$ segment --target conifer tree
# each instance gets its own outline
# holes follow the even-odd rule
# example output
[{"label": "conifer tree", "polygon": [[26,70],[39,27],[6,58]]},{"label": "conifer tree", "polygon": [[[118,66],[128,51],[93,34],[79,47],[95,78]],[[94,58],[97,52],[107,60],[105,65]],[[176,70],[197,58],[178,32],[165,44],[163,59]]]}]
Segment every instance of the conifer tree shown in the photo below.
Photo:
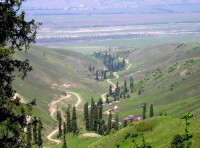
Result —
[{"label": "conifer tree", "polygon": [[109,95],[112,95],[112,85],[110,85],[109,90]]},{"label": "conifer tree", "polygon": [[63,122],[63,134],[65,135],[67,133],[66,126],[66,122]]},{"label": "conifer tree", "polygon": [[89,130],[89,115],[88,106],[88,102],[86,102],[84,108],[84,119],[86,123],[86,130]]},{"label": "conifer tree", "polygon": [[68,133],[72,131],[71,128],[71,119],[70,110],[70,106],[68,106],[66,113],[66,123],[67,121],[66,130],[67,134]]},{"label": "conifer tree", "polygon": [[38,121],[37,121],[36,117],[34,117],[33,124],[33,134],[34,144],[37,144],[37,140],[38,142],[37,138],[38,134],[37,136],[37,125]]},{"label": "conifer tree", "polygon": [[117,131],[118,129],[119,131],[119,123],[118,112],[115,117],[114,129]]},{"label": "conifer tree", "polygon": [[127,87],[127,81],[125,79],[124,84],[124,94],[126,94],[128,90]]},{"label": "conifer tree", "polygon": [[104,74],[104,79],[107,79],[107,75],[106,77],[107,74],[107,71],[105,69]]},{"label": "conifer tree", "polygon": [[97,69],[96,72],[96,80],[99,80],[99,73]]},{"label": "conifer tree", "polygon": [[23,61],[22,58],[15,58],[15,52],[26,51],[29,49],[29,44],[34,42],[39,24],[35,23],[35,21],[31,19],[26,19],[25,11],[21,9],[25,0],[1,0],[0,5],[0,114],[1,112],[0,119],[0,148],[11,147],[25,147],[26,144],[24,136],[26,134],[24,129],[28,127],[27,120],[27,116],[31,115],[32,110],[32,106],[35,105],[35,100],[31,102],[26,104],[21,102],[19,97],[13,98],[15,93],[16,93],[13,87],[12,83],[17,75],[23,80],[27,75],[33,68],[29,64],[29,60],[27,59]]},{"label": "conifer tree", "polygon": [[153,104],[151,104],[150,109],[150,118],[154,116],[153,108]]},{"label": "conifer tree", "polygon": [[143,103],[142,108],[143,106],[143,120],[147,119],[146,118],[146,103]]},{"label": "conifer tree", "polygon": [[32,129],[30,122],[27,127],[26,141],[26,146],[27,148],[31,148],[32,134],[31,127]]},{"label": "conifer tree", "polygon": [[123,127],[127,127],[127,120],[124,120],[123,125]]},{"label": "conifer tree", "polygon": [[110,133],[112,128],[112,114],[110,112],[108,120],[108,124],[107,127],[108,125],[107,133]]},{"label": "conifer tree", "polygon": [[63,143],[62,148],[67,148],[66,140],[65,135],[64,133],[63,136],[64,134],[63,139]]},{"label": "conifer tree", "polygon": [[97,106],[99,106],[103,105],[103,102],[101,98],[100,98],[97,104]]},{"label": "conifer tree", "polygon": [[43,142],[42,137],[42,128],[43,128],[41,119],[39,119],[38,133],[38,144],[37,142],[38,147],[42,147]]},{"label": "conifer tree", "polygon": [[94,120],[94,109],[95,103],[92,97],[91,102],[90,115],[90,119],[89,117],[90,121],[89,119],[90,125],[89,123],[90,127],[90,130],[93,130]]},{"label": "conifer tree", "polygon": [[93,127],[93,131],[97,132],[97,128],[98,118],[98,110],[97,105],[94,105],[94,120]]},{"label": "conifer tree", "polygon": [[109,104],[108,94],[106,94],[106,103]]},{"label": "conifer tree", "polygon": [[73,106],[72,120],[72,131],[74,135],[77,134],[78,130],[77,123],[76,119],[77,120],[76,112],[76,108]]},{"label": "conifer tree", "polygon": [[99,115],[98,113],[99,117],[99,120],[103,119],[102,118],[103,106],[101,106],[103,105],[99,106]]},{"label": "conifer tree", "polygon": [[58,124],[59,131],[58,136],[59,137],[63,136],[62,135],[62,127],[61,129],[62,123],[62,119],[61,114],[58,110],[57,114]]}]

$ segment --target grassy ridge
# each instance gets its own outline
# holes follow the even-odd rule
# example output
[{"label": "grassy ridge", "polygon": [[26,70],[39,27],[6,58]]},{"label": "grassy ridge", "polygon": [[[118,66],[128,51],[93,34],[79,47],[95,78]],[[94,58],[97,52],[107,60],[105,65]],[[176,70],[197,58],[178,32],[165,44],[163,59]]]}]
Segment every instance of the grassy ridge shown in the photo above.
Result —
[{"label": "grassy ridge", "polygon": [[[87,147],[94,148],[115,148],[117,144],[121,147],[124,148],[133,148],[135,144],[131,141],[134,139],[138,146],[142,144],[142,136],[139,134],[144,133],[145,141],[150,144],[152,145],[152,147],[166,148],[170,147],[170,144],[175,134],[184,134],[185,122],[184,120],[170,117],[154,117],[154,118],[143,121],[131,126],[124,128],[119,131],[108,136],[104,137],[90,145]],[[190,147],[194,148],[198,147],[200,144],[200,122],[198,121],[192,120],[194,121],[190,121],[190,126],[188,130],[193,134],[192,142],[192,146]],[[139,135],[138,137],[134,138],[132,136],[133,133],[138,133]],[[125,137],[130,134],[131,135],[126,138]]]}]

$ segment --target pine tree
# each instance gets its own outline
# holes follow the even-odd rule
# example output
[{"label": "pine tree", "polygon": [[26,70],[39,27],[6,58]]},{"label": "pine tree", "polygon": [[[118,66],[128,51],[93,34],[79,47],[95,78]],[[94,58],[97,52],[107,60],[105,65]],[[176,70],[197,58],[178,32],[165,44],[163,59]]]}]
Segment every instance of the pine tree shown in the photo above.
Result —
[{"label": "pine tree", "polygon": [[123,127],[127,127],[127,120],[124,120],[123,125]]},{"label": "pine tree", "polygon": [[72,120],[72,131],[74,135],[77,134],[78,130],[77,123],[76,119],[77,120],[76,112],[76,108],[73,106]]},{"label": "pine tree", "polygon": [[107,75],[106,77],[107,74],[107,71],[105,69],[104,74],[104,79],[107,79]]},{"label": "pine tree", "polygon": [[103,102],[101,98],[100,98],[97,104],[97,106],[99,106],[103,105]]},{"label": "pine tree", "polygon": [[62,148],[67,148],[66,140],[65,135],[64,133],[63,139],[63,143]]},{"label": "pine tree", "polygon": [[92,97],[91,102],[90,115],[90,119],[89,117],[90,121],[89,120],[90,124],[89,123],[90,127],[90,130],[93,130],[94,120],[94,109],[95,103]]},{"label": "pine tree", "polygon": [[108,94],[106,94],[106,103],[109,104]]},{"label": "pine tree", "polygon": [[58,110],[57,114],[58,122],[58,126],[59,130],[58,137],[61,137],[62,135],[62,127],[61,129],[62,123],[62,119],[61,114]]},{"label": "pine tree", "polygon": [[112,114],[110,112],[108,120],[108,124],[107,127],[108,125],[107,133],[110,133],[112,128]]},{"label": "pine tree", "polygon": [[124,94],[128,93],[127,92],[127,81],[125,79],[124,84]]},{"label": "pine tree", "polygon": [[38,144],[37,142],[38,147],[42,147],[43,140],[42,139],[42,133],[41,135],[42,131],[42,127],[43,128],[41,119],[39,119],[38,133]]},{"label": "pine tree", "polygon": [[146,118],[146,103],[143,103],[143,107],[142,105],[143,109],[143,120],[147,119]]},{"label": "pine tree", "polygon": [[110,85],[109,90],[109,95],[112,95],[112,85]]},{"label": "pine tree", "polygon": [[99,80],[99,73],[97,69],[96,72],[96,80]]},{"label": "pine tree", "polygon": [[30,122],[27,127],[26,141],[26,146],[27,148],[31,148],[32,134],[31,127],[32,129]]},{"label": "pine tree", "polygon": [[114,128],[116,131],[119,130],[119,123],[118,112],[115,117],[115,121]]},{"label": "pine tree", "polygon": [[94,105],[94,118],[93,131],[97,132],[97,128],[98,120],[98,109],[96,105]]},{"label": "pine tree", "polygon": [[86,102],[84,108],[84,119],[86,123],[86,130],[89,130],[89,115],[88,106],[88,102]]},{"label": "pine tree", "polygon": [[66,124],[67,123],[63,122],[63,134],[65,135],[67,132],[66,128]]},{"label": "pine tree", "polygon": [[66,121],[67,123],[66,128],[67,126],[66,132],[68,133],[72,131],[71,126],[71,120],[70,109],[70,105],[67,109],[66,114],[66,119],[67,117]]},{"label": "pine tree", "polygon": [[103,106],[101,106],[103,105],[99,106],[99,120],[103,119],[102,118]]},{"label": "pine tree", "polygon": [[154,116],[153,108],[153,104],[151,104],[150,109],[150,118]]},{"label": "pine tree", "polygon": [[29,49],[29,44],[34,43],[37,31],[39,24],[35,23],[35,21],[31,19],[27,19],[25,16],[25,10],[20,9],[23,4],[26,0],[1,0],[0,5],[0,113],[1,111],[0,120],[0,126],[1,130],[0,135],[0,148],[11,147],[25,147],[26,144],[24,136],[26,134],[24,129],[28,126],[26,117],[30,115],[32,111],[32,106],[35,105],[35,100],[27,104],[21,102],[19,96],[13,99],[15,92],[13,88],[12,82],[15,80],[15,76],[19,76],[23,80],[27,75],[33,68],[29,64],[29,60],[22,61],[21,58],[16,58],[15,55],[17,52],[26,51]]},{"label": "pine tree", "polygon": [[38,121],[37,121],[36,117],[34,117],[33,124],[33,134],[34,144],[37,144],[37,140],[38,142],[37,137],[37,125]]}]

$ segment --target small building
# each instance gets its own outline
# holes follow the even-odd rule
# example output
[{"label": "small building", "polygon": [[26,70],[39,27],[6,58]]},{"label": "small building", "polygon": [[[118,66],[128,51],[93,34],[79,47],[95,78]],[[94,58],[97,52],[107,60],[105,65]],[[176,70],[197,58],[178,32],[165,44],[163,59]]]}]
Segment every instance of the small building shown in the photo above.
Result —
[{"label": "small building", "polygon": [[111,113],[112,114],[116,114],[114,113],[118,112],[118,106],[115,106],[115,107],[108,110],[102,113],[104,114],[101,115],[106,116],[107,116]]},{"label": "small building", "polygon": [[125,120],[129,123],[132,122],[138,122],[142,120],[143,120],[143,116],[141,115],[130,115],[123,120]]}]

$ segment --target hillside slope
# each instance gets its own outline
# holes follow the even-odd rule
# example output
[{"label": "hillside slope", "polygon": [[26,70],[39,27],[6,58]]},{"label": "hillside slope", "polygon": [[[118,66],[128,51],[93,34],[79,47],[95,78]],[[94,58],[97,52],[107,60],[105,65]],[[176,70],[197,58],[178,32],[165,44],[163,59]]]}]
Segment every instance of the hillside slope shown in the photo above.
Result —
[{"label": "hillside slope", "polygon": [[[51,126],[56,123],[51,119],[49,114],[48,107],[48,103],[53,99],[59,98],[60,95],[63,95],[65,90],[72,91],[70,90],[77,91],[81,96],[84,92],[88,92],[82,96],[83,102],[90,99],[93,95],[95,99],[99,98],[100,94],[104,89],[104,88],[100,86],[97,82],[93,80],[93,76],[88,72],[88,68],[90,64],[97,66],[100,64],[92,58],[88,56],[78,53],[71,51],[66,50],[45,48],[40,46],[32,45],[29,50],[25,53],[21,52],[16,54],[15,58],[23,60],[24,59],[30,59],[30,64],[34,70],[29,73],[27,78],[23,81],[18,78],[15,80],[13,85],[19,94],[24,97],[26,102],[30,101],[36,98],[36,102],[37,106],[34,108],[33,112],[37,117],[41,117],[43,121],[45,126]],[[65,103],[67,104],[71,104],[75,101],[72,100]]]},{"label": "hillside slope", "polygon": [[[113,148],[117,147],[117,145],[121,148],[132,148],[135,146],[135,142],[138,145],[142,145],[142,133],[144,133],[145,141],[150,144],[151,144],[153,148],[169,148],[171,142],[173,138],[176,134],[183,134],[184,132],[185,126],[185,122],[183,119],[179,119],[170,117],[154,117],[154,118],[143,121],[135,124],[136,125],[129,126],[118,131],[108,136],[106,136],[95,142],[93,144],[89,145],[89,148]],[[191,123],[188,130],[193,134],[193,137],[191,141],[192,143],[191,148],[195,148],[199,147],[200,143],[200,123],[199,121],[191,120],[190,123]],[[137,133],[139,135],[136,137],[132,137],[134,136],[132,135]]]}]

